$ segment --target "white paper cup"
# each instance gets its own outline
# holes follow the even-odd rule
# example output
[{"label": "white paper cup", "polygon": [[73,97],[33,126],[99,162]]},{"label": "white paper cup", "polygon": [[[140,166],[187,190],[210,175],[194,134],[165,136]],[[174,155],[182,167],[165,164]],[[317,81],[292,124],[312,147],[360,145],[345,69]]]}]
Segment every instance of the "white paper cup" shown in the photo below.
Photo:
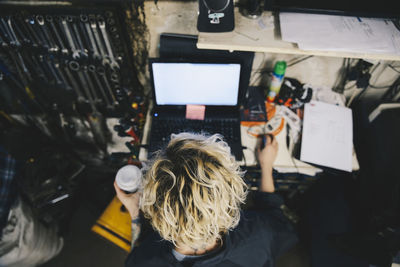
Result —
[{"label": "white paper cup", "polygon": [[116,175],[116,182],[119,188],[128,194],[136,192],[139,188],[141,184],[142,180],[142,173],[140,169],[137,166],[133,165],[127,165],[119,169]]}]

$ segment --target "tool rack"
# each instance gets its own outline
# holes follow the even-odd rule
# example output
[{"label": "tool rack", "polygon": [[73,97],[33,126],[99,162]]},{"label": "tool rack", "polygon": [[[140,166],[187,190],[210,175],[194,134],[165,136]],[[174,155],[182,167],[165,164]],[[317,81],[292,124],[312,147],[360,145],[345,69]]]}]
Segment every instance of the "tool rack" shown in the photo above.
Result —
[{"label": "tool rack", "polygon": [[[30,5],[18,4],[1,4],[0,15],[0,88],[3,92],[0,96],[1,109],[9,114],[24,114],[35,115],[57,113],[64,117],[77,116],[88,121],[95,143],[105,152],[111,136],[104,121],[109,117],[123,118],[124,128],[134,127],[136,137],[140,136],[145,112],[144,95],[133,65],[131,45],[125,20],[125,7],[120,3],[108,3],[85,5],[81,6],[64,2],[54,5],[35,4]],[[121,130],[119,126],[118,131],[121,137]],[[133,140],[135,144],[140,140]]]}]

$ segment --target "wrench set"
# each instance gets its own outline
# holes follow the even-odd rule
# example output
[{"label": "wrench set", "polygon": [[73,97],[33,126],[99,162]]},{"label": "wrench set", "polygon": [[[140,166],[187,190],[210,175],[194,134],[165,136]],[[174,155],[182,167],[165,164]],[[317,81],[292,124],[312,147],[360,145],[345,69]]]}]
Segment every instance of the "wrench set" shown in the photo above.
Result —
[{"label": "wrench set", "polygon": [[[94,13],[67,14],[59,13],[50,15],[42,13],[30,14],[25,11],[17,12],[11,15],[0,15],[0,42],[1,52],[7,54],[15,66],[16,71],[24,87],[34,82],[55,86],[73,94],[78,103],[86,103],[95,112],[97,106],[111,110],[119,106],[120,101],[126,94],[126,87],[134,87],[129,85],[130,79],[126,74],[130,68],[127,58],[127,51],[122,38],[122,30],[119,22],[114,12],[106,10]],[[126,70],[123,75],[121,69]]]}]

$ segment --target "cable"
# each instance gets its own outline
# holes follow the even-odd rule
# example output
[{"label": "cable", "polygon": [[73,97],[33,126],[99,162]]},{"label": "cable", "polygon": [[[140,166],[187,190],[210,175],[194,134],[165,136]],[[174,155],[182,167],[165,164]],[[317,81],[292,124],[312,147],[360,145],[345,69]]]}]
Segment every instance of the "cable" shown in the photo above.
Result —
[{"label": "cable", "polygon": [[350,106],[353,101],[355,97],[359,91],[355,90],[352,95],[347,104],[346,105],[347,107],[351,107]]},{"label": "cable", "polygon": [[398,73],[400,74],[400,71],[398,70],[393,66],[389,64],[388,66],[393,70]]},{"label": "cable", "polygon": [[293,62],[289,62],[287,65],[287,67],[290,67],[302,62],[312,57],[315,57],[312,55],[308,55],[310,56],[306,56],[302,58],[298,59]]},{"label": "cable", "polygon": [[381,86],[377,86],[370,84],[369,83],[369,87],[373,88],[374,89],[383,89],[391,87],[393,85]]},{"label": "cable", "polygon": [[[262,74],[268,72],[266,73],[270,73],[274,72],[270,69],[264,68],[259,68],[264,62],[265,57],[265,53],[263,53],[263,58],[261,62],[258,67],[254,70],[252,70],[253,75],[254,74],[258,74],[258,78],[256,75],[257,78],[252,77],[252,79],[249,84],[253,85],[257,82],[262,78]],[[309,55],[300,58],[296,58],[291,61],[290,60],[287,64],[287,68],[293,66],[306,60],[312,57],[314,57],[313,55]]]}]

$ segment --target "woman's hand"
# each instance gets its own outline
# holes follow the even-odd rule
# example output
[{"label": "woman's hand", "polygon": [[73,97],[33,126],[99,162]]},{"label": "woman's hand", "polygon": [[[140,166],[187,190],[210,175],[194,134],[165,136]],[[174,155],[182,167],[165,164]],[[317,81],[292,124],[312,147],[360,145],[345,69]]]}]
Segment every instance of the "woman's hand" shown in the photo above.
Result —
[{"label": "woman's hand", "polygon": [[115,181],[114,182],[114,187],[118,198],[128,211],[132,219],[137,218],[139,215],[139,205],[140,197],[141,193],[137,192],[132,194],[127,194],[122,190],[119,188]]},{"label": "woman's hand", "polygon": [[266,140],[264,148],[260,148],[260,146],[257,150],[258,158],[260,165],[262,169],[267,169],[271,168],[272,169],[273,164],[276,158],[278,150],[278,143],[276,139],[273,135],[266,135],[265,138]]}]

